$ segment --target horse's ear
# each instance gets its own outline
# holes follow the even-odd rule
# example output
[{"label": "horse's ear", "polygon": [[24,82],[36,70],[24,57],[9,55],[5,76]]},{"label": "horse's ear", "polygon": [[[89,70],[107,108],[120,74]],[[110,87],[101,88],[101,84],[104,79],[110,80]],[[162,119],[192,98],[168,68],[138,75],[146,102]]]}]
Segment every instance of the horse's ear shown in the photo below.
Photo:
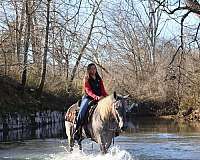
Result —
[{"label": "horse's ear", "polygon": [[130,96],[128,95],[122,97],[125,99],[126,99]]},{"label": "horse's ear", "polygon": [[115,90],[113,94],[113,95],[115,99],[117,99],[117,95]]}]

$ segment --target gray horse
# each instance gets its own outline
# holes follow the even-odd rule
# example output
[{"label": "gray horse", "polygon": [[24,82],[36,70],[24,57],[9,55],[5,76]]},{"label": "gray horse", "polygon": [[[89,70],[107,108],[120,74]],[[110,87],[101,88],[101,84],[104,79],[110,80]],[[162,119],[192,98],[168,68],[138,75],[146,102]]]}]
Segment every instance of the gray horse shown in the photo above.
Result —
[{"label": "gray horse", "polygon": [[[93,112],[89,121],[83,127],[83,136],[84,138],[88,138],[84,133],[89,132],[89,137],[93,141],[94,141],[100,145],[100,149],[102,153],[106,153],[112,142],[112,138],[116,136],[120,131],[125,129],[126,116],[126,112],[125,108],[127,104],[126,100],[128,96],[119,96],[114,92],[115,93],[104,98],[98,102],[97,106]],[[75,119],[77,110],[78,110],[78,103],[74,103],[68,110],[65,116],[65,121],[66,133],[68,138],[69,150],[71,151],[73,150],[74,142],[73,136],[76,123]],[[78,141],[79,149],[82,149],[81,142],[83,138],[82,139]]]}]

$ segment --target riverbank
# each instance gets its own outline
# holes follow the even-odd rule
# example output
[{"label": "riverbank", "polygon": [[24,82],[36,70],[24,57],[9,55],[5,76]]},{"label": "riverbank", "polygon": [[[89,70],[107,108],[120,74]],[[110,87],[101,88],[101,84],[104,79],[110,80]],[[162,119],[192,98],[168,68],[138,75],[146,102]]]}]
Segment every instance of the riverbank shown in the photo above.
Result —
[{"label": "riverbank", "polygon": [[189,107],[189,108],[180,112],[179,113],[175,118],[175,120],[181,121],[194,122],[200,122],[200,109],[198,108]]},{"label": "riverbank", "polygon": [[160,101],[161,102],[149,101],[137,102],[133,102],[128,111],[130,117],[130,115],[133,117],[158,117],[164,119],[170,119],[179,122],[198,122],[199,124],[200,120],[200,109],[197,107],[188,107],[185,109],[180,109],[177,103],[171,100],[171,101],[164,102]]},{"label": "riverbank", "polygon": [[156,100],[150,100],[136,101],[129,106],[128,112],[132,114],[134,116],[144,116],[142,117],[149,116],[155,117],[176,115],[179,111],[178,103],[173,100],[169,100],[171,99],[164,101],[165,100],[160,100],[154,101]]},{"label": "riverbank", "polygon": [[0,141],[7,140],[8,132],[10,131],[14,133],[11,136],[18,136],[22,135],[20,131],[24,132],[27,128],[31,129],[32,128],[40,128],[49,125],[54,125],[58,123],[64,123],[64,114],[69,106],[75,102],[78,98],[75,96],[68,97],[65,95],[55,95],[49,92],[49,93],[44,92],[39,99],[36,95],[36,88],[28,86],[25,89],[23,93],[22,89],[21,84],[17,81],[11,78],[3,76],[0,76]]},{"label": "riverbank", "polygon": [[[8,130],[24,128],[31,126],[38,126],[42,125],[55,123],[56,119],[61,119],[58,121],[62,121],[64,112],[66,112],[67,108],[76,101],[80,98],[75,95],[70,96],[62,95],[54,95],[51,93],[43,93],[41,98],[37,98],[35,93],[36,89],[32,87],[27,87],[23,93],[22,91],[21,84],[17,81],[5,76],[0,76],[0,130]],[[200,111],[195,109],[191,108],[185,111],[179,112],[177,103],[171,100],[166,101],[168,102],[162,102],[148,101],[138,102],[132,103],[129,111],[133,117],[136,116],[144,116],[163,117],[177,121],[200,121]],[[58,114],[60,116],[54,116]]]},{"label": "riverbank", "polygon": [[17,81],[11,78],[3,76],[0,76],[0,109],[1,113],[0,114],[7,113],[14,113],[16,112],[25,114],[26,113],[34,113],[38,111],[50,110],[65,111],[67,107],[74,103],[78,98],[75,96],[68,97],[65,95],[54,95],[51,93],[44,92],[40,98],[39,99],[36,95],[36,88],[32,87],[26,87],[24,92],[22,92],[22,88],[20,83]]}]

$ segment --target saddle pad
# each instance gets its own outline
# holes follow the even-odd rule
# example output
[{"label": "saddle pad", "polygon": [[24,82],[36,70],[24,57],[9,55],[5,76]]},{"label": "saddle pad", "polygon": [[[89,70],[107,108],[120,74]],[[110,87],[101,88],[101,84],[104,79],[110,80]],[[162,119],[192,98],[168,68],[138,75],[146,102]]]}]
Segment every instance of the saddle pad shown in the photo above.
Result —
[{"label": "saddle pad", "polygon": [[68,109],[66,114],[65,115],[65,121],[68,121],[72,123],[75,123],[75,119],[79,111],[78,102],[73,105]]},{"label": "saddle pad", "polygon": [[[77,107],[73,106],[75,107],[71,106],[73,107],[69,108],[67,112],[65,117],[65,121],[68,121],[72,123],[76,123],[76,119],[78,115],[78,113],[80,109],[80,108],[76,106]],[[88,124],[86,123],[90,122],[91,118],[93,113],[96,108],[97,104],[87,107],[89,108],[89,112],[88,110],[85,117],[86,117],[86,118],[84,122],[84,124]]]},{"label": "saddle pad", "polygon": [[65,117],[65,121],[70,121],[68,122],[74,123],[76,115],[76,112],[67,112]]}]

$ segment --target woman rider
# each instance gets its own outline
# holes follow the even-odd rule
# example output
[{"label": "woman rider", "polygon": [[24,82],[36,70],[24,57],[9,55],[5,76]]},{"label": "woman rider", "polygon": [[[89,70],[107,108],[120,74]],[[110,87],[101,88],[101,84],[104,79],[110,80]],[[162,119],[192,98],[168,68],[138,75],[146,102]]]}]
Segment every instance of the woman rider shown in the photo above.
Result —
[{"label": "woman rider", "polygon": [[79,112],[78,114],[76,127],[74,137],[75,140],[79,140],[81,137],[80,133],[82,125],[86,115],[88,109],[88,105],[90,101],[94,101],[98,102],[100,100],[104,97],[108,96],[107,92],[105,90],[103,82],[100,76],[97,71],[96,65],[93,63],[92,63],[87,66],[87,71],[85,76],[83,80],[83,85],[84,95],[83,95],[81,103]]}]

